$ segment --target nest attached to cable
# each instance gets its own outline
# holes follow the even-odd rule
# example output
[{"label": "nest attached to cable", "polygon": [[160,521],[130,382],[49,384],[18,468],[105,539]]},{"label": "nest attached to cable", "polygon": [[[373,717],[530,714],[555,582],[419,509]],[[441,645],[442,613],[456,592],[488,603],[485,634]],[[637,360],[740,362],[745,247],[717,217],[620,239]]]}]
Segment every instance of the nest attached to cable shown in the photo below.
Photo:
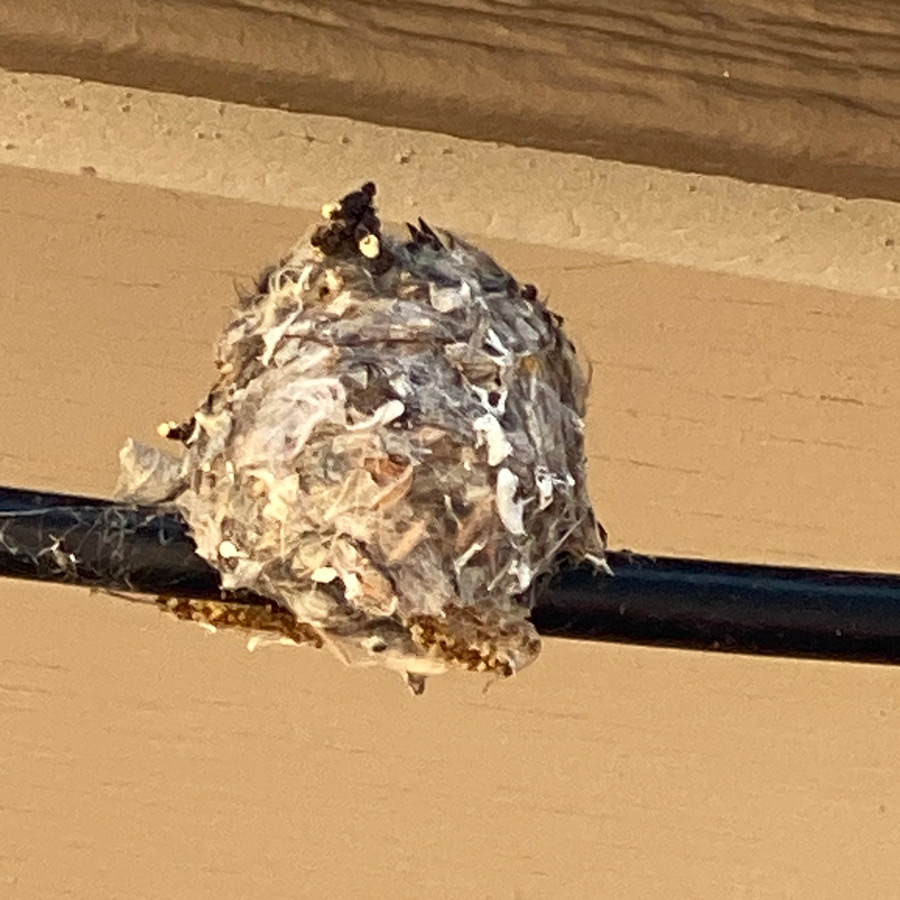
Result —
[{"label": "nest attached to cable", "polygon": [[[402,673],[417,693],[427,676],[454,666],[510,676],[536,658],[541,642],[528,617],[536,589],[561,554],[602,564],[605,537],[592,512],[586,485],[583,424],[587,386],[559,317],[547,308],[532,285],[521,285],[488,255],[449,233],[411,224],[408,242],[384,234],[372,203],[376,188],[370,183],[323,209],[325,221],[302,247],[264,273],[217,346],[218,382],[189,422],[163,426],[164,433],[185,445],[179,460],[129,441],[123,450],[119,494],[139,502],[173,502],[188,523],[199,554],[219,570],[226,599],[208,616],[215,603],[174,610],[184,617],[272,634],[294,643],[324,641],[351,662],[381,662]],[[268,620],[232,614],[228,593],[250,591],[275,603]]]}]

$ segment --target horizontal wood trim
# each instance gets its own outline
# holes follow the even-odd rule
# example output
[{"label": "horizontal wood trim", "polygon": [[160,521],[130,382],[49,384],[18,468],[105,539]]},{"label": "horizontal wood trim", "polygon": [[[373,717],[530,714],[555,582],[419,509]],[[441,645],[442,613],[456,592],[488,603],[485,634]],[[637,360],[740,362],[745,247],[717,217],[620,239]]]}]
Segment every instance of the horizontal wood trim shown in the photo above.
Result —
[{"label": "horizontal wood trim", "polygon": [[828,4],[779,0],[712,0],[686,5],[675,0],[652,0],[637,7],[627,0],[577,0],[532,6],[476,0],[410,0],[385,4],[369,0],[284,4],[271,0],[143,3],[76,0],[71,2],[0,0],[0,65],[13,69],[67,74],[93,80],[309,112],[690,171],[727,175],[844,195],[900,199],[900,7],[888,0]]}]

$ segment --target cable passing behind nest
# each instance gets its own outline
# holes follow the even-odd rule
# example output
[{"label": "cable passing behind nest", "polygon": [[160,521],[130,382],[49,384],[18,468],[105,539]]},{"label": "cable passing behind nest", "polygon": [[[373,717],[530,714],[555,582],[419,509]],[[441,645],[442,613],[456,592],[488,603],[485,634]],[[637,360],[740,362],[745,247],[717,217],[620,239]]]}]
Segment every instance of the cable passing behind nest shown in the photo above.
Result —
[{"label": "cable passing behind nest", "polygon": [[[123,449],[120,495],[138,501],[174,504],[188,522],[199,553],[219,571],[225,592],[250,591],[271,601],[273,622],[237,625],[280,640],[328,644],[349,662],[380,662],[401,673],[418,694],[426,676],[457,667],[509,676],[533,661],[541,646],[528,617],[536,591],[561,554],[603,565],[605,536],[593,515],[586,486],[583,423],[587,385],[558,316],[482,251],[419,220],[407,242],[383,233],[373,206],[373,183],[323,208],[324,220],[304,246],[263,275],[254,294],[246,298],[217,346],[218,381],[189,423],[164,426],[165,433],[185,446],[180,460],[131,442]],[[219,612],[208,602],[180,615],[215,626],[232,623],[226,597]],[[299,627],[278,627],[288,613]]]}]

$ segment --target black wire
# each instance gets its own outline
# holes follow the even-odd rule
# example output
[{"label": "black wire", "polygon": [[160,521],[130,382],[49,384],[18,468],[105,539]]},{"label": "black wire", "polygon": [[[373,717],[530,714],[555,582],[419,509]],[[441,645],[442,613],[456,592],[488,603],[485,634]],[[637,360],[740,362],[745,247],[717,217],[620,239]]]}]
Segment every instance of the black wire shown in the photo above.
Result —
[{"label": "black wire", "polygon": [[[613,576],[583,567],[564,567],[541,592],[532,617],[541,634],[568,638],[621,641],[654,645],[900,664],[900,576],[646,556],[627,552],[610,552],[608,558]],[[221,596],[217,572],[196,554],[183,520],[175,513],[90,498],[0,488],[0,576],[65,582],[93,587],[174,597],[208,598]],[[263,602],[246,595],[244,603]]]},{"label": "black wire", "polygon": [[900,664],[900,576],[820,570],[637,555],[625,551],[607,554],[613,577],[598,575],[582,568],[560,572],[536,605],[532,618],[541,634],[593,640],[611,640],[684,648]]},{"label": "black wire", "polygon": [[0,488],[0,576],[63,582],[104,589],[184,597],[210,598],[220,596],[217,573],[197,554],[184,522],[179,516],[150,507],[143,507],[92,498]]}]

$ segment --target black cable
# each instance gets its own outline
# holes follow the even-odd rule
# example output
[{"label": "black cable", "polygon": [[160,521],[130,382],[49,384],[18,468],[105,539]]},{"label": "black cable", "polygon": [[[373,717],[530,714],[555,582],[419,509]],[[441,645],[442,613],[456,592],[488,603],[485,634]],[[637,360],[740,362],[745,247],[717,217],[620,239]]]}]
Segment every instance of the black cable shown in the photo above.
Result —
[{"label": "black cable", "polygon": [[637,555],[625,551],[607,554],[613,577],[595,574],[582,568],[561,572],[550,584],[531,616],[541,634],[593,640],[609,640],[685,648],[900,664],[900,576]]},{"label": "black cable", "polygon": [[165,513],[151,507],[143,507],[92,498],[0,488],[0,576],[62,582],[112,590],[204,598],[220,597],[217,572],[196,554],[184,521],[174,513]]},{"label": "black cable", "polygon": [[[542,635],[670,646],[900,664],[900,576],[644,556],[627,552],[610,552],[608,560],[614,576],[582,568],[564,568],[541,593],[532,618]],[[174,513],[89,498],[0,488],[0,576],[66,582],[85,586],[173,597],[219,598],[218,573],[196,554],[184,522]],[[264,601],[242,596],[247,604]]]}]

